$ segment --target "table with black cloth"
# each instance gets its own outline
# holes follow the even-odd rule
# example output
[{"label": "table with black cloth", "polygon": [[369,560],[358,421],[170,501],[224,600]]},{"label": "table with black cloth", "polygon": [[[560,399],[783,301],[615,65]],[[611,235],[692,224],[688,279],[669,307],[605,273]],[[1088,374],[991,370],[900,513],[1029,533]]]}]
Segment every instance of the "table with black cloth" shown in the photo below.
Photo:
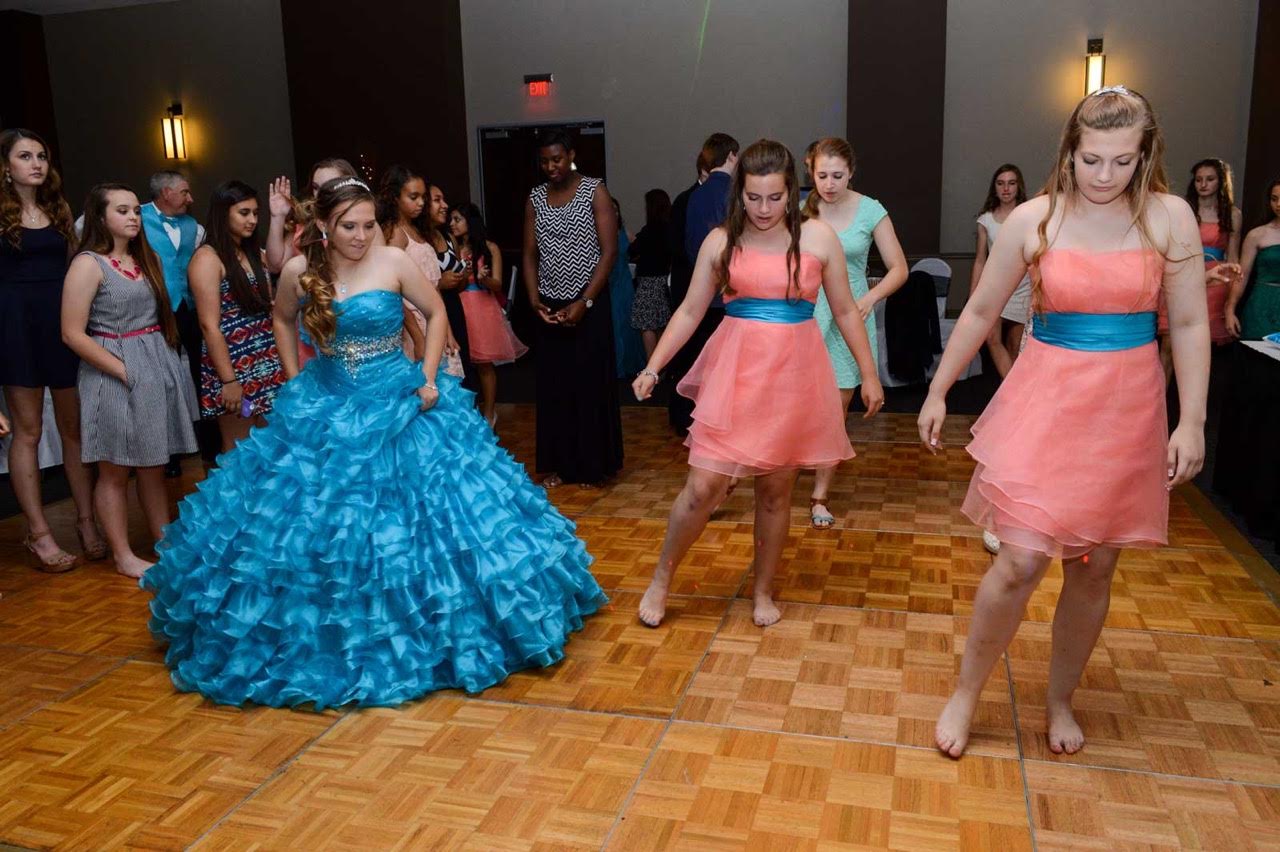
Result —
[{"label": "table with black cloth", "polygon": [[1214,466],[1213,488],[1228,500],[1234,511],[1243,516],[1250,532],[1257,536],[1280,541],[1280,347],[1261,341],[1242,341],[1232,347]]}]

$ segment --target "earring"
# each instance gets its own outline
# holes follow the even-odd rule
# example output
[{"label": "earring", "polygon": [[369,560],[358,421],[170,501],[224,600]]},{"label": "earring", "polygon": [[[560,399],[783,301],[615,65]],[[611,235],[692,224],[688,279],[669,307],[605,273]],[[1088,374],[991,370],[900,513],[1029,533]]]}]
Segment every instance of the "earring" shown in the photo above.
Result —
[{"label": "earring", "polygon": [[322,240],[322,244],[325,249],[327,249],[328,245],[327,232],[321,229]]}]

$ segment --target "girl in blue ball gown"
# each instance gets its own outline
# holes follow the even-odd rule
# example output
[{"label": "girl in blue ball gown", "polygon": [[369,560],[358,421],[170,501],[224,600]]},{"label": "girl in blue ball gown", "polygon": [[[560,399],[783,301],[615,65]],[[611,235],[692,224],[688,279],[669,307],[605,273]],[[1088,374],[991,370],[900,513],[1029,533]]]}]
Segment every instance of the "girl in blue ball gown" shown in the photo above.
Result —
[{"label": "girl in blue ball gown", "polygon": [[[376,245],[375,197],[354,177],[325,183],[317,195],[315,220],[302,240],[304,253],[284,266],[274,311],[275,332],[288,380],[265,426],[253,430],[185,500],[158,547],[160,559],[140,580],[153,594],[150,627],[169,646],[165,657],[177,687],[225,704],[393,706],[445,687],[476,692],[501,681],[513,670],[559,662],[567,637],[607,600],[588,569],[591,560],[570,522],[554,509],[516,461],[500,447],[456,379],[438,371],[447,322],[439,296],[402,250]],[[426,359],[415,363],[401,353],[402,297],[428,317]],[[296,321],[299,307],[318,356],[298,373]]]}]

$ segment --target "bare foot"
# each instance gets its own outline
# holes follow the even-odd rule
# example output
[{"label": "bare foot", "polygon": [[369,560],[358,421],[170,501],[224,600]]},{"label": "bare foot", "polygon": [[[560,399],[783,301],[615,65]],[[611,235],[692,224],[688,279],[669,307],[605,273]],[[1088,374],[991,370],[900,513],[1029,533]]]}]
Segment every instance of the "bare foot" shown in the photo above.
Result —
[{"label": "bare foot", "polygon": [[563,484],[563,480],[555,472],[545,478],[542,482],[543,487],[547,489],[556,488]]},{"label": "bare foot", "polygon": [[134,555],[130,554],[129,556],[122,558],[116,560],[116,570],[123,575],[135,579],[140,578],[154,563],[142,559]]},{"label": "bare foot", "polygon": [[754,598],[753,622],[760,627],[767,627],[779,621],[781,617],[780,611],[769,594],[756,594]]},{"label": "bare foot", "polygon": [[1085,742],[1085,737],[1071,710],[1070,705],[1051,705],[1047,707],[1049,748],[1055,754],[1073,754],[1081,750]]},{"label": "bare foot", "polygon": [[935,730],[935,742],[940,751],[953,758],[958,758],[963,755],[968,743],[970,730],[977,703],[976,698],[970,699],[957,692],[952,695],[939,717]]},{"label": "bare foot", "polygon": [[655,578],[651,583],[643,596],[638,608],[638,617],[643,624],[650,627],[658,627],[665,616],[665,609],[668,593],[668,585]]}]

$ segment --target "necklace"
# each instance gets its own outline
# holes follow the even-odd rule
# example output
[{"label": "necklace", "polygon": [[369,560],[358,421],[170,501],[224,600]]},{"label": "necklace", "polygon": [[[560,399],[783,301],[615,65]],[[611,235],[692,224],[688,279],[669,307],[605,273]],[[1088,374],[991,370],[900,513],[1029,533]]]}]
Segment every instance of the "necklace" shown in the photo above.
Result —
[{"label": "necklace", "polygon": [[141,276],[141,270],[135,263],[131,270],[126,270],[122,265],[121,260],[114,257],[108,257],[109,261],[112,267],[123,276],[131,280],[138,280]]},{"label": "necklace", "polygon": [[348,286],[344,283],[339,282],[337,285],[337,291],[340,296],[345,296],[348,291]]},{"label": "necklace", "polygon": [[38,222],[42,211],[37,208],[35,212],[28,213],[24,211],[24,215],[29,222],[34,225]]}]

